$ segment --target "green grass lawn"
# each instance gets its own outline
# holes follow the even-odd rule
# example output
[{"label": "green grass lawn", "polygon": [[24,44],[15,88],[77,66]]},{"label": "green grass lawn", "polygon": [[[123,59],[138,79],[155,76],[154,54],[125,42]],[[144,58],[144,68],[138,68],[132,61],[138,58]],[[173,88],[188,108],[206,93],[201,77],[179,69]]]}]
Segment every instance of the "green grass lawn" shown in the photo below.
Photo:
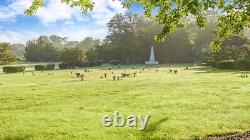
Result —
[{"label": "green grass lawn", "polygon": [[[139,74],[135,77],[125,78],[119,81],[113,81],[111,71],[118,75],[125,71],[123,69],[110,71],[97,69],[91,69],[91,73],[85,73],[85,81],[81,81],[81,79],[71,75],[71,71],[76,72],[81,70],[59,70],[53,71],[55,76],[49,76],[47,72],[36,72],[34,77],[31,72],[14,74],[0,74],[0,139],[98,139],[102,140],[121,139],[143,140],[152,139],[193,139],[211,134],[246,131],[250,129],[250,79],[246,78],[240,78],[240,71],[216,71],[209,68],[193,68],[188,70],[184,70],[184,66],[175,66],[180,70],[178,74],[169,73],[169,66],[162,66],[157,74],[154,67],[150,70],[146,69],[143,73]],[[112,115],[115,110],[127,116],[131,114],[140,115],[151,115],[149,123],[145,131],[139,131],[138,128],[117,128],[113,127],[107,128],[102,125],[101,120],[102,116],[106,114]],[[106,72],[108,73],[108,79],[99,79]],[[138,69],[133,69],[127,68],[127,72],[141,71]]]}]

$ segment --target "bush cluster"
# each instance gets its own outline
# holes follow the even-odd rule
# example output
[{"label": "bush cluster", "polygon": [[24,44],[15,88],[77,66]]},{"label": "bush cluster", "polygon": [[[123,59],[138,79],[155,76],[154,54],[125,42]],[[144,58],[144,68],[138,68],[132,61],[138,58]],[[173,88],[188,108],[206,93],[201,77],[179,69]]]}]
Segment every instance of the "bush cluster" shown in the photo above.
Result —
[{"label": "bush cluster", "polygon": [[242,57],[238,58],[236,61],[230,60],[220,61],[216,63],[216,68],[221,69],[233,69],[246,70],[250,70],[250,57]]},{"label": "bush cluster", "polygon": [[49,64],[46,66],[46,70],[54,70],[55,68],[55,64]]},{"label": "bush cluster", "polygon": [[234,69],[235,68],[234,65],[234,61],[232,60],[227,60],[223,61],[220,61],[216,63],[216,67],[219,69]]},{"label": "bush cluster", "polygon": [[45,65],[35,65],[35,70],[37,71],[50,70],[54,70],[55,68],[55,64],[49,64]]},{"label": "bush cluster", "polygon": [[25,71],[25,67],[23,66],[5,66],[7,67],[3,67],[3,72],[6,73],[13,73],[24,72]]},{"label": "bush cluster", "polygon": [[62,63],[60,64],[59,65],[59,69],[67,69],[68,67],[68,65],[63,63]]},{"label": "bush cluster", "polygon": [[250,70],[250,58],[240,57],[242,58],[238,58],[235,62],[235,68],[239,69],[240,70]]},{"label": "bush cluster", "polygon": [[59,68],[62,69],[69,69],[79,67],[84,67],[84,63],[73,64],[71,63],[61,63],[60,65],[59,63]]}]

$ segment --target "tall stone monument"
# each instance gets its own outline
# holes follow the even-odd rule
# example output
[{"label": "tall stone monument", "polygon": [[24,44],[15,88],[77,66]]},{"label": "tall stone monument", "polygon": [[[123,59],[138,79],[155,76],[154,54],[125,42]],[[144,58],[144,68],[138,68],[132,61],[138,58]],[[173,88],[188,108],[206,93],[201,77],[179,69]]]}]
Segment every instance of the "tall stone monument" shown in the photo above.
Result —
[{"label": "tall stone monument", "polygon": [[150,65],[155,65],[159,64],[159,62],[155,60],[154,49],[153,45],[151,48],[151,51],[149,61],[146,61],[145,64]]}]

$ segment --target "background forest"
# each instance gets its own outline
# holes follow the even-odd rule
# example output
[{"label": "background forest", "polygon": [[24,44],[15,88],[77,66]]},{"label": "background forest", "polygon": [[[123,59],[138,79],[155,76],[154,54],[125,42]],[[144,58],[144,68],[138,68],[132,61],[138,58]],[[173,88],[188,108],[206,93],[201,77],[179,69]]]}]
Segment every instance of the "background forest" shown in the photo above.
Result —
[{"label": "background forest", "polygon": [[25,44],[12,44],[12,50],[16,56],[27,61],[44,62],[54,62],[61,61],[59,52],[66,48],[76,48],[82,51],[85,55],[84,62],[91,66],[103,63],[120,64],[136,64],[143,63],[148,59],[151,46],[155,46],[156,56],[157,60],[161,63],[203,63],[212,64],[219,61],[230,60],[235,60],[239,58],[248,56],[249,46],[250,42],[247,37],[237,36],[231,38],[225,41],[224,42],[220,51],[216,52],[209,48],[209,44],[214,38],[212,33],[216,28],[216,23],[217,21],[216,14],[208,14],[208,26],[203,29],[199,29],[195,23],[191,20],[187,21],[186,27],[170,34],[165,41],[159,43],[153,38],[161,31],[161,27],[153,21],[146,19],[142,16],[130,13],[125,15],[117,14],[107,23],[108,31],[108,35],[102,40],[92,38],[88,37],[81,41],[69,41],[66,37],[62,37],[54,35],[50,36],[40,36],[39,38],[29,41]]}]

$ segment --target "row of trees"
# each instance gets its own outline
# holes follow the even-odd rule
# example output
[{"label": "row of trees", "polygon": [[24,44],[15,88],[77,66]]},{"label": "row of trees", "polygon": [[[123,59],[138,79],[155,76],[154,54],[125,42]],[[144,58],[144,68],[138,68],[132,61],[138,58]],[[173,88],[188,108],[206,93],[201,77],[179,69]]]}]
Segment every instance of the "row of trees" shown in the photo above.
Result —
[{"label": "row of trees", "polygon": [[23,51],[24,58],[28,61],[40,61],[38,62],[61,61],[67,63],[79,63],[84,60],[91,65],[103,63],[117,63],[128,64],[143,63],[148,59],[151,46],[155,46],[155,53],[157,60],[161,63],[187,63],[200,62],[215,63],[222,60],[234,60],[240,57],[248,55],[249,46],[249,42],[247,38],[239,36],[233,37],[224,41],[220,52],[215,52],[209,48],[209,44],[214,38],[211,32],[216,28],[217,19],[215,15],[210,15],[208,19],[209,23],[207,27],[201,30],[193,22],[189,22],[185,28],[178,30],[174,33],[171,33],[166,40],[160,43],[154,40],[154,37],[163,29],[156,22],[146,19],[142,16],[129,13],[125,15],[118,14],[113,17],[107,25],[108,29],[108,34],[104,40],[97,40],[89,37],[80,42],[76,41],[70,41],[66,38],[53,35],[54,36],[42,36],[37,39],[28,41],[25,47],[19,44],[12,45],[13,49],[12,50],[17,54]]},{"label": "row of trees", "polygon": [[[155,35],[157,35],[161,29],[161,27],[153,21],[145,19],[144,17],[129,13],[130,14],[123,15],[119,14],[112,18],[112,19],[107,25],[109,30],[109,34],[104,41],[106,42],[101,45],[97,46],[87,53],[87,57],[88,61],[96,63],[99,61],[107,62],[115,62],[127,64],[136,63],[144,63],[149,56],[151,46],[155,46],[157,60],[161,63],[188,63],[210,61],[206,59],[215,59],[215,61],[223,59],[227,59],[235,53],[239,53],[241,54],[245,53],[249,46],[247,38],[239,36],[233,37],[224,41],[222,45],[222,49],[220,52],[216,52],[208,47],[210,43],[214,38],[212,32],[216,27],[217,17],[212,13],[208,18],[209,23],[207,27],[201,30],[196,24],[192,22],[188,23],[186,27],[175,32],[170,34],[166,39],[166,40],[160,43],[154,40]],[[221,59],[216,59],[220,55]],[[230,52],[230,55],[226,54]]]},{"label": "row of trees", "polygon": [[[68,51],[68,57],[66,53],[65,56],[70,58],[73,59],[71,55],[75,56],[73,55],[71,51],[79,50],[87,52],[92,46],[97,46],[100,42],[100,41],[89,37],[84,39],[84,40],[79,42],[77,41],[67,41],[67,38],[63,38],[54,35],[49,37],[45,36],[41,36],[37,39],[28,41],[26,44],[26,47],[24,51],[24,56],[27,61],[49,62],[54,62],[62,60],[60,54],[61,52]],[[69,61],[71,60],[66,60]]]},{"label": "row of trees", "polygon": [[[60,61],[66,64],[74,65],[75,63],[80,64],[84,61],[86,57],[85,53],[80,47],[76,47],[70,48],[66,47],[57,52],[55,48],[49,43],[43,42],[40,37],[39,39],[32,41],[30,41],[26,44],[28,44],[25,50],[28,52],[26,54],[25,52],[25,57],[34,61],[40,61],[38,62],[45,61],[43,62],[56,61]],[[8,64],[17,60],[17,59],[16,55],[12,52],[12,46],[8,43],[0,43],[0,64]]]}]

